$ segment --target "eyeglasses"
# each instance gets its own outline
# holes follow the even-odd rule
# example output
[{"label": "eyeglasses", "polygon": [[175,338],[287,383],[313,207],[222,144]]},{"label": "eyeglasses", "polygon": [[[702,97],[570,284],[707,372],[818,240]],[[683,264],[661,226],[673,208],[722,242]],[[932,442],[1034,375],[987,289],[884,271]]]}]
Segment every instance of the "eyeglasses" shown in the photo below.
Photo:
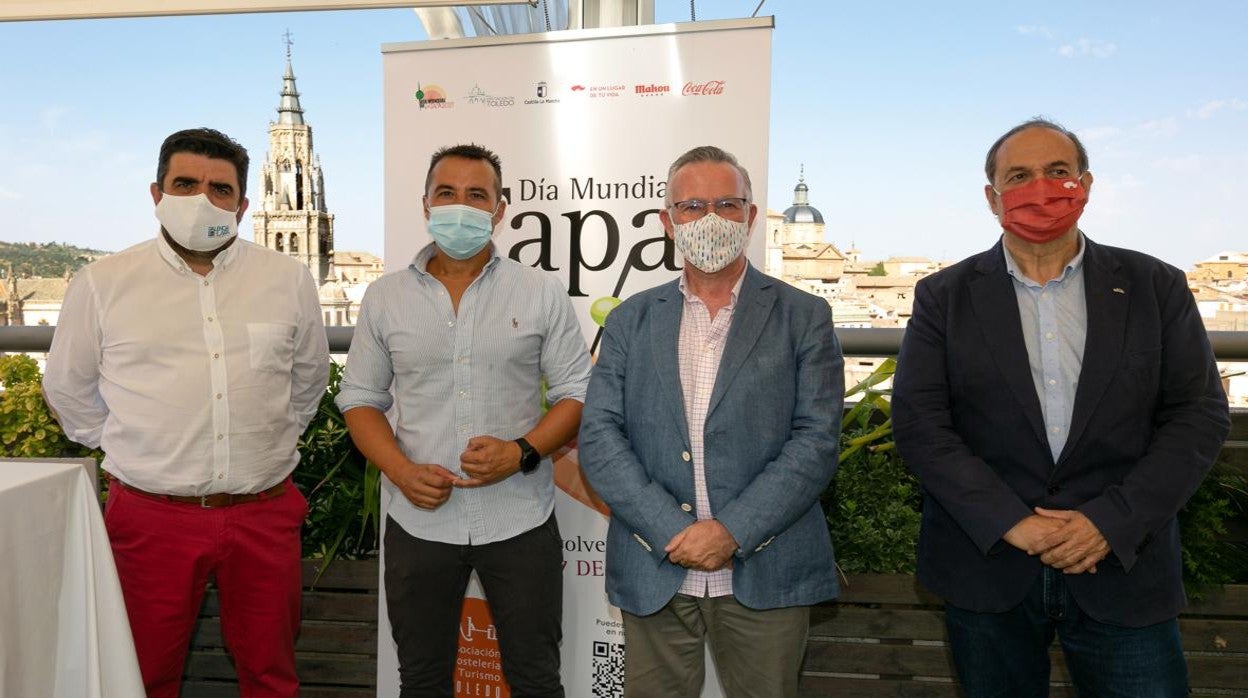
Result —
[{"label": "eyeglasses", "polygon": [[740,197],[726,197],[713,201],[706,201],[698,199],[691,199],[673,203],[671,207],[677,219],[684,221],[691,221],[702,217],[712,210],[723,218],[738,221],[744,220],[748,205],[748,200]]}]

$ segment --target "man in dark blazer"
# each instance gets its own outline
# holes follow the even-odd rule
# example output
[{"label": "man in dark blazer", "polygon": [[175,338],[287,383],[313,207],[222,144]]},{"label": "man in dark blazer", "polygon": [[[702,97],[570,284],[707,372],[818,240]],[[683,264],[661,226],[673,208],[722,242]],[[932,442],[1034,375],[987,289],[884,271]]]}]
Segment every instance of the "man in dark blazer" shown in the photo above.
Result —
[{"label": "man in dark blazer", "polygon": [[703,684],[705,643],[708,639],[721,685],[728,696],[795,696],[811,605],[839,593],[830,538],[818,498],[836,471],[843,397],[842,359],[827,302],[760,273],[746,262],[743,251],[756,213],[747,172],[724,150],[708,146],[694,149],[677,159],[668,172],[668,208],[659,215],[686,263],[681,278],[629,298],[609,316],[588,391],[579,438],[580,463],[592,486],[611,508],[606,555],[606,587],[610,601],[622,609],[626,640],[625,697],[699,696]]},{"label": "man in dark blazer", "polygon": [[1051,122],[1035,119],[1006,132],[988,151],[986,198],[1005,231],[996,246],[920,281],[898,361],[892,412],[899,451],[924,488],[924,507],[918,554],[920,582],[946,601],[946,624],[957,672],[969,696],[1047,696],[1049,673],[1048,646],[1057,633],[1073,683],[1082,696],[1179,696],[1188,690],[1176,616],[1185,604],[1176,514],[1206,475],[1229,429],[1228,405],[1205,331],[1183,272],[1145,254],[1096,244],[1076,226],[1092,184],[1085,149],[1074,134]]}]

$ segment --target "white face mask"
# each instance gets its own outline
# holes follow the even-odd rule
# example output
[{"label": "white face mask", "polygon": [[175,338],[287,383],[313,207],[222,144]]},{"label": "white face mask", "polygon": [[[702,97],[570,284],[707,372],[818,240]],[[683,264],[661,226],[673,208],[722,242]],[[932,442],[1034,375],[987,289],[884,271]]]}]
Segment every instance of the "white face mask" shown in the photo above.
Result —
[{"label": "white face mask", "polygon": [[189,250],[203,252],[218,250],[237,235],[237,215],[235,211],[228,211],[215,207],[203,192],[192,196],[176,196],[165,193],[155,207],[156,217],[175,242]]},{"label": "white face mask", "polygon": [[740,255],[748,238],[749,226],[745,221],[733,221],[722,218],[717,213],[709,213],[693,221],[673,226],[673,235],[675,246],[689,264],[706,273],[714,273],[723,269]]}]

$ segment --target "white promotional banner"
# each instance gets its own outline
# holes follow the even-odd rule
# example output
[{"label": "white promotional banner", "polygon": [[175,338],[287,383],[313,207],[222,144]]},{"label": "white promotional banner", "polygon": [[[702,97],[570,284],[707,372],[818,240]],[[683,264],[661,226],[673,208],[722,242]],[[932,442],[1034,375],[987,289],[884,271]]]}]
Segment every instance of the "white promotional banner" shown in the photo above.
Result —
[{"label": "white promotional banner", "polygon": [[[692,146],[717,145],[736,155],[751,176],[755,204],[766,212],[772,18],[764,18],[387,45],[383,47],[385,130],[385,263],[388,271],[404,268],[428,239],[420,203],[431,154],[442,146],[473,142],[495,151],[501,157],[506,214],[494,238],[500,254],[558,276],[567,289],[590,347],[595,353],[604,315],[622,298],[677,277],[681,263],[660,224],[669,163]],[[607,509],[583,481],[573,443],[554,455],[557,516],[564,542],[563,680],[568,698],[604,698],[622,695],[623,635],[619,612],[607,603],[604,586]],[[488,609],[475,582],[464,607],[455,695],[507,697]],[[382,591],[379,630],[378,696],[398,696],[397,662]],[[746,253],[757,268],[763,268],[765,216],[759,215]],[[706,697],[721,695],[708,661]],[[383,483],[383,508],[395,491]]]}]

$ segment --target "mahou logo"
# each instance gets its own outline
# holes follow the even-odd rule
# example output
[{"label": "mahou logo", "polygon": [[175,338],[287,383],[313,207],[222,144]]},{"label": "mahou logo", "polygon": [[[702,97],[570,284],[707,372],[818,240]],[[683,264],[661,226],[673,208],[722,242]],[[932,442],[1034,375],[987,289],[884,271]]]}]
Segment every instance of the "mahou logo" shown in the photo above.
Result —
[{"label": "mahou logo", "polygon": [[723,93],[725,85],[725,81],[721,80],[713,80],[701,83],[687,82],[684,86],[682,92],[682,96],[698,96],[719,95]]}]

